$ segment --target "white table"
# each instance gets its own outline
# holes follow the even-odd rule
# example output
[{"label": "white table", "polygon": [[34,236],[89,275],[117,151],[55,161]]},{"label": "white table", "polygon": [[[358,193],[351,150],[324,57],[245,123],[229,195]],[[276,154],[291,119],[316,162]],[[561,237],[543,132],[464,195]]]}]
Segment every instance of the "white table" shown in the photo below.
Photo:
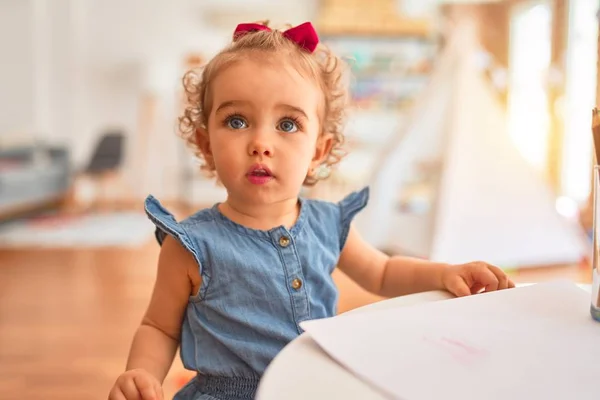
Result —
[{"label": "white table", "polygon": [[[307,334],[303,334],[284,348],[272,362],[264,374],[256,396],[256,400],[272,400],[285,398],[287,400],[325,399],[366,398],[376,400],[385,398],[365,383],[357,378],[338,364],[325,353]],[[383,301],[351,311],[345,314],[397,307],[432,301],[447,299],[453,297],[448,292],[434,291],[405,296]]]},{"label": "white table", "polygon": [[[290,400],[349,399],[353,398],[360,399],[385,400],[386,398],[376,390],[359,379],[343,368],[326,354],[307,334],[303,334],[283,349],[272,362],[265,372],[257,392],[256,400],[278,400],[283,398]],[[433,301],[448,299],[452,297],[448,292],[434,291],[405,296],[383,301],[351,311],[345,314],[381,309],[386,309]],[[591,285],[579,285],[584,289],[591,292]]]}]

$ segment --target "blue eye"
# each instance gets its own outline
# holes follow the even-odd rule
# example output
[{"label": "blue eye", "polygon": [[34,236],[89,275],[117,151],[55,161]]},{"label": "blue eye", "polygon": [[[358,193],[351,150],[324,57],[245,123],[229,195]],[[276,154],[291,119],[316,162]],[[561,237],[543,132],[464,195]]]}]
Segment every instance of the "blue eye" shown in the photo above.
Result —
[{"label": "blue eye", "polygon": [[280,130],[287,133],[292,133],[297,131],[298,129],[296,122],[288,119],[280,122],[279,127]]},{"label": "blue eye", "polygon": [[227,120],[227,125],[232,129],[237,130],[242,129],[247,127],[247,125],[245,121],[241,118],[237,117],[232,117]]}]

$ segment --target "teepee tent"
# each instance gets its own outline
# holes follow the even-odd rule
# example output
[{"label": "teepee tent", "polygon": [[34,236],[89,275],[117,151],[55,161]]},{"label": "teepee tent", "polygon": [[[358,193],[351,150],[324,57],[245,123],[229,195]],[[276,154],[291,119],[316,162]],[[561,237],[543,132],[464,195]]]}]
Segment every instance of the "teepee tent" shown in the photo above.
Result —
[{"label": "teepee tent", "polygon": [[[482,260],[504,267],[522,267],[577,262],[587,253],[585,237],[576,224],[565,219],[556,212],[553,194],[541,176],[520,154],[509,137],[505,112],[475,63],[475,32],[471,25],[462,23],[454,32],[428,90],[415,109],[413,121],[408,125],[397,146],[392,146],[373,176],[371,205],[360,226],[366,238],[377,246],[451,263]],[[395,207],[398,197],[407,187],[403,180],[412,173],[414,164],[437,156],[441,164],[429,213],[415,215],[398,211]]]},{"label": "teepee tent", "polygon": [[408,251],[412,254],[426,256],[429,252],[432,223],[430,215],[401,213],[396,210],[401,195],[410,185],[414,177],[419,174],[419,165],[422,161],[437,160],[442,156],[445,130],[444,124],[452,102],[453,84],[451,77],[455,68],[458,52],[456,40],[450,40],[441,53],[431,74],[429,83],[418,99],[402,129],[388,144],[384,153],[378,156],[378,160],[372,170],[369,181],[371,197],[368,209],[357,217],[357,225],[362,234],[370,243],[379,248],[401,251]]}]

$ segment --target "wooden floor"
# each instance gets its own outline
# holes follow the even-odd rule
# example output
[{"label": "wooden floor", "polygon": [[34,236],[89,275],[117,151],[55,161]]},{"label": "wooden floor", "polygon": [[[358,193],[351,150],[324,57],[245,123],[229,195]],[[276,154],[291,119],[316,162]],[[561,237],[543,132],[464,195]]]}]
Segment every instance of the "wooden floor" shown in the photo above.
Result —
[{"label": "wooden floor", "polygon": [[[106,399],[111,385],[124,367],[130,342],[147,303],[153,284],[158,248],[152,241],[140,248],[122,250],[114,249],[92,250],[81,249],[65,250],[0,250],[0,398],[7,400],[27,399],[60,400]],[[580,282],[589,282],[589,272],[577,266],[519,272],[513,277],[517,282],[531,282],[563,277]],[[378,299],[359,290],[343,276],[336,274],[335,278],[341,291],[340,310],[344,311]],[[177,359],[165,383],[165,396],[170,399],[186,375]]]}]

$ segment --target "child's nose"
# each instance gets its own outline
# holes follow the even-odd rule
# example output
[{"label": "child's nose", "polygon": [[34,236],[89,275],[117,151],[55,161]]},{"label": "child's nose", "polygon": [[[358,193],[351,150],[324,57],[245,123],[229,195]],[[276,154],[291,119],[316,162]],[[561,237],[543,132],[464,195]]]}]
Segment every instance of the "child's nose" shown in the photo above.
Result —
[{"label": "child's nose", "polygon": [[269,140],[266,134],[262,134],[257,132],[253,136],[252,140],[249,145],[248,151],[249,155],[254,156],[258,156],[260,155],[269,157],[273,155],[273,150]]},{"label": "child's nose", "polygon": [[251,154],[252,156],[261,155],[269,156],[271,155],[271,151],[267,148],[261,147],[258,147],[258,146],[254,148]]}]

